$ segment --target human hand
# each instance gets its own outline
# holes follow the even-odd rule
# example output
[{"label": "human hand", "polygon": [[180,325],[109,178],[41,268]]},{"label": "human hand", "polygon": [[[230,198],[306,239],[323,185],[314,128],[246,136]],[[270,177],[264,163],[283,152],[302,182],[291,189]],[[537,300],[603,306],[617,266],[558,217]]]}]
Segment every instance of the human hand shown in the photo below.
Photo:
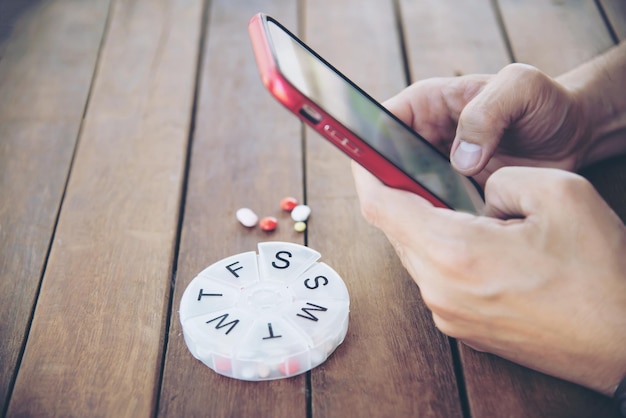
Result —
[{"label": "human hand", "polygon": [[432,312],[435,324],[443,333],[456,338],[479,350],[487,351],[539,371],[583,385],[609,395],[626,371],[626,228],[588,182],[578,175],[559,170],[540,168],[508,167],[500,169],[490,177],[485,187],[487,216],[477,216],[434,207],[417,195],[386,187],[359,165],[352,165],[363,214],[369,222],[382,229],[394,246],[402,262],[419,286],[423,299]]},{"label": "human hand", "polygon": [[480,184],[484,184],[488,176],[498,168],[508,165],[547,166],[571,170],[577,168],[587,148],[585,141],[589,133],[585,113],[577,95],[558,82],[531,66],[520,64],[511,64],[495,75],[471,75],[459,77],[427,79],[414,84],[384,103],[389,110],[446,153],[450,153],[453,166],[461,173],[475,178]]}]

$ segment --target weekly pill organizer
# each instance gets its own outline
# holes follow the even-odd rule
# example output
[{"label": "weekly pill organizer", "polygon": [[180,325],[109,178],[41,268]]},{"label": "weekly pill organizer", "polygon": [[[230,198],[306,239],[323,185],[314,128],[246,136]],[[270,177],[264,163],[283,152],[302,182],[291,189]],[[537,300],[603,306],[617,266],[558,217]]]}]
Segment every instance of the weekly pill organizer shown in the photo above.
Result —
[{"label": "weekly pill organizer", "polygon": [[285,378],[303,373],[321,364],[343,341],[347,331],[349,312],[349,295],[342,278],[329,265],[318,261],[321,256],[317,251],[297,244],[282,242],[258,243],[258,254],[253,251],[241,253],[221,260],[209,266],[190,282],[181,299],[180,318],[186,343],[192,355],[219,374],[242,380],[257,381]]}]

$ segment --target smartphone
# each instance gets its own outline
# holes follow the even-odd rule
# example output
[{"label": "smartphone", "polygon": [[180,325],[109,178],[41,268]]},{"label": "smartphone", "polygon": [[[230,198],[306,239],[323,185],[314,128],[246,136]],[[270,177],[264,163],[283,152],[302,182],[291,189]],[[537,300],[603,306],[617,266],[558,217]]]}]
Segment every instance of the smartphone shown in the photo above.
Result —
[{"label": "smartphone", "polygon": [[263,84],[276,99],[308,125],[373,174],[388,186],[416,193],[436,206],[478,214],[482,212],[484,202],[481,191],[473,180],[456,172],[447,157],[347,78],[272,17],[260,13],[251,18],[248,29]]}]

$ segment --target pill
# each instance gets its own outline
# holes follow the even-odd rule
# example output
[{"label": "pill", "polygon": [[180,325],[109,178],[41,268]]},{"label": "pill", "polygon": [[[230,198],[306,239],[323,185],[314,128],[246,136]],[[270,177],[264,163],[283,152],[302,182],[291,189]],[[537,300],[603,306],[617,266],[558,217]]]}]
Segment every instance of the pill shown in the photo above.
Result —
[{"label": "pill", "polygon": [[260,228],[264,231],[272,231],[276,229],[278,223],[276,218],[269,216],[262,218],[259,223]]},{"label": "pill", "polygon": [[231,361],[228,359],[223,358],[216,356],[215,355],[214,362],[215,371],[216,370],[220,373],[225,374],[229,374],[232,372],[232,368]]},{"label": "pill", "polygon": [[298,200],[293,197],[285,197],[280,201],[280,205],[281,209],[285,211],[290,212],[298,205]]},{"label": "pill", "polygon": [[294,224],[294,230],[298,232],[302,232],[306,230],[306,223],[302,221],[299,221]]},{"label": "pill", "polygon": [[269,377],[271,372],[270,366],[264,363],[259,363],[257,367],[257,373],[259,377],[263,379]]},{"label": "pill", "polygon": [[292,358],[288,359],[279,365],[279,369],[282,374],[286,376],[290,376],[295,374],[299,371],[300,367],[300,366],[298,362],[295,358]]},{"label": "pill", "polygon": [[310,215],[311,211],[310,207],[306,205],[299,205],[295,207],[294,207],[292,211],[291,212],[291,216],[293,220],[297,222],[301,221],[302,222],[306,221]]},{"label": "pill", "polygon": [[326,356],[324,351],[320,350],[312,350],[311,353],[311,362],[316,365],[321,363],[325,360]]},{"label": "pill", "polygon": [[256,370],[251,366],[246,366],[248,367],[243,367],[240,372],[241,376],[242,379],[247,380],[257,380],[256,377]]},{"label": "pill", "polygon": [[241,208],[237,210],[236,215],[237,220],[243,225],[247,227],[254,227],[258,221],[258,217],[251,209],[247,208]]}]

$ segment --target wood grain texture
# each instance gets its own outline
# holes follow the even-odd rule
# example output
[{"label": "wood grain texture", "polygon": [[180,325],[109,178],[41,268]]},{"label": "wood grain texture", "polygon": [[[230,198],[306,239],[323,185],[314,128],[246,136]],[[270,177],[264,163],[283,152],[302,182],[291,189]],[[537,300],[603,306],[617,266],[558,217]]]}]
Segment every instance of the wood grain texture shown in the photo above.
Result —
[{"label": "wood grain texture", "polygon": [[[362,219],[347,157],[311,130],[306,132],[307,201],[314,211],[308,228],[308,244],[325,255],[326,261],[342,275],[351,295],[350,324],[346,340],[327,362],[311,372],[312,416],[331,417],[364,416],[388,417],[405,416],[462,417],[448,340],[435,330],[429,313],[420,297],[418,289],[401,264],[385,237]],[[374,97],[384,100],[404,87],[403,63],[392,1],[328,1],[307,2],[305,13],[306,40],[316,50]]]},{"label": "wood grain texture", "polygon": [[599,2],[605,14],[611,28],[619,40],[623,41],[626,37],[626,3],[622,0],[600,0]]},{"label": "wood grain texture", "polygon": [[494,73],[510,62],[505,42],[501,35],[497,20],[497,15],[491,6],[491,0],[472,1],[454,0],[441,1],[437,0],[399,0],[402,19],[407,46],[406,52],[412,81],[430,77],[439,77],[478,73]]},{"label": "wood grain texture", "polygon": [[[57,0],[44,3],[33,2],[12,20],[3,17],[5,41],[0,47],[0,319],[0,411],[5,411],[11,384],[28,329],[47,255],[88,95],[107,14],[109,0],[86,3],[72,0]],[[4,4],[5,11],[12,4]]]},{"label": "wood grain texture", "polygon": [[26,349],[7,416],[121,416],[144,417],[153,415],[171,273],[193,92],[200,27],[200,3],[181,0],[161,1],[115,1],[111,11],[110,23],[99,61],[97,75],[78,147]]},{"label": "wood grain texture", "polygon": [[538,0],[521,1],[509,0],[500,0],[499,3],[506,32],[509,38],[515,61],[533,65],[552,76],[556,76],[588,60],[609,48],[613,45],[601,15],[598,10],[595,2],[584,0],[554,1]]},{"label": "wood grain texture", "polygon": [[[181,297],[188,284],[202,269],[227,256],[257,250],[257,243],[264,241],[285,241],[304,244],[304,235],[295,232],[289,214],[281,211],[278,203],[282,197],[290,195],[303,200],[302,129],[297,119],[285,110],[263,87],[255,62],[247,30],[248,21],[256,12],[265,11],[297,31],[297,3],[290,0],[254,0],[243,2],[228,0],[218,0],[210,2],[196,113],[196,126],[193,138],[189,178],[177,271],[166,361],[159,408],[159,416],[178,417],[204,416],[217,417],[306,417],[306,376],[267,382],[246,382],[220,376],[192,357],[184,342],[178,312]],[[266,234],[258,228],[248,229],[239,224],[235,218],[236,209],[248,206],[260,216],[276,216],[279,222],[278,230]]]},{"label": "wood grain texture", "polygon": [[[302,125],[270,96],[260,81],[246,29],[249,18],[258,11],[268,12],[306,39],[319,52],[380,101],[396,93],[405,86],[401,30],[406,44],[410,79],[496,71],[508,62],[506,33],[515,56],[556,75],[611,46],[611,37],[595,4],[601,4],[618,38],[623,38],[626,19],[621,0],[580,1],[514,0],[467,2],[460,1],[374,0],[205,0],[34,0],[0,48],[0,403],[8,417],[50,416],[273,417],[431,416],[436,417],[555,417],[612,416],[607,399],[583,388],[532,371],[496,357],[460,347],[466,389],[457,387],[449,341],[436,330],[416,287],[382,234],[361,219],[348,158]],[[326,362],[306,375],[273,382],[243,382],[219,376],[191,356],[183,339],[177,311],[183,291],[200,270],[223,257],[255,249],[261,240],[306,243],[343,276],[351,294],[351,322],[346,340]],[[624,220],[626,212],[626,168],[624,157],[587,168],[584,173]],[[314,209],[305,234],[295,233],[289,216],[281,211],[277,202],[289,194],[306,201]],[[234,218],[235,209],[246,206],[279,219],[278,230],[270,234],[242,227]],[[466,411],[459,392],[470,399]],[[504,28],[498,28],[500,11]]]}]

